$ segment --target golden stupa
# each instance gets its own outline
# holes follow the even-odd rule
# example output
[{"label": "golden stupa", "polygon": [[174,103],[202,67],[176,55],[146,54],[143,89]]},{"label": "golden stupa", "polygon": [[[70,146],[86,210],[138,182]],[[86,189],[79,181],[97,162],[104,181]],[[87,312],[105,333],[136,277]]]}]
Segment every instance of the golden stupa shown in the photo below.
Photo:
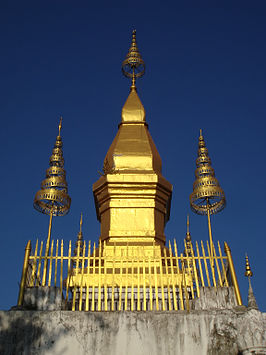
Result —
[{"label": "golden stupa", "polygon": [[121,120],[118,131],[104,159],[103,170],[104,174],[93,186],[93,190],[98,220],[101,224],[101,231],[100,242],[106,241],[106,255],[113,260],[114,255],[120,256],[126,252],[134,256],[134,250],[142,246],[145,254],[149,255],[154,242],[156,248],[156,252],[160,254],[165,242],[164,227],[169,218],[172,192],[172,186],[162,175],[162,165],[160,156],[149,132],[145,117],[145,110],[138,95],[134,80],[144,74],[144,64],[136,44],[136,34],[134,30],[131,47],[126,59],[122,65],[123,74],[133,79],[129,95],[122,109]]},{"label": "golden stupa", "polygon": [[[77,240],[74,246],[69,241],[67,253],[63,242],[52,240],[50,245],[51,229],[50,227],[44,255],[43,241],[31,251],[31,241],[27,244],[21,281],[18,306],[25,304],[24,291],[43,287],[53,288],[62,298],[62,309],[93,311],[188,310],[195,307],[195,301],[199,299],[205,287],[214,288],[227,288],[233,291],[235,304],[241,305],[242,302],[230,250],[226,242],[224,256],[220,244],[213,243],[211,232],[210,215],[219,211],[225,206],[224,194],[215,176],[204,140],[200,133],[195,184],[190,198],[191,206],[194,212],[208,215],[210,242],[192,242],[187,219],[187,232],[184,242],[183,253],[178,251],[176,240],[167,246],[164,229],[170,215],[172,185],[162,175],[162,162],[148,129],[145,116],[145,110],[137,93],[136,80],[145,73],[145,64],[138,49],[136,41],[136,31],[133,31],[131,47],[122,65],[122,73],[132,80],[129,95],[122,109],[121,121],[116,135],[104,159],[103,172],[93,188],[97,217],[102,226],[98,245],[84,241],[82,231],[82,216]],[[55,212],[55,199],[46,201],[50,209],[50,219]],[[63,192],[67,194],[67,186],[64,181]],[[67,211],[70,206],[70,198],[65,205]],[[63,163],[53,168],[61,170]],[[37,193],[35,203],[40,200]]]}]

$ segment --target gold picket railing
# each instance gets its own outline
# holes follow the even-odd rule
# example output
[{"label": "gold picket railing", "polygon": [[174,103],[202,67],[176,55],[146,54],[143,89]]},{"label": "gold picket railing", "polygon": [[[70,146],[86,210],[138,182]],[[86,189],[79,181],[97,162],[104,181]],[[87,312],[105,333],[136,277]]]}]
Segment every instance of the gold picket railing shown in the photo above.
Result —
[{"label": "gold picket railing", "polygon": [[[30,240],[26,248],[18,301],[19,306],[23,305],[24,293],[25,288],[42,287],[57,287],[68,309],[75,310],[95,311],[136,310],[189,310],[193,299],[200,297],[200,287],[223,287],[234,286],[237,303],[242,304],[230,250],[225,242],[225,255],[222,254],[220,243],[217,243],[217,252],[214,244],[211,253],[208,240],[205,247],[203,242],[188,245],[186,241],[183,253],[178,254],[177,245],[174,239],[173,247],[169,241],[169,248],[163,247],[158,255],[158,245],[151,246],[151,253],[146,256],[141,246],[135,248],[133,255],[128,252],[115,257],[108,255],[107,249],[111,247],[100,241],[98,249],[95,244],[84,243],[73,250],[70,240],[68,244],[68,252],[64,254],[64,245],[63,240],[51,243],[49,256],[44,256],[44,242],[38,243],[38,239],[32,251]],[[116,245],[112,245],[112,254],[116,255]]]}]

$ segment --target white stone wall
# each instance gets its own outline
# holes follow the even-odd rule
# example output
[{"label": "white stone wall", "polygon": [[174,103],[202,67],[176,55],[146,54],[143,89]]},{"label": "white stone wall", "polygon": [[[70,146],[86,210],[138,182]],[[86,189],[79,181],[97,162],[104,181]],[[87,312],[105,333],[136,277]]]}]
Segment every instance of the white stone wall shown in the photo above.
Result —
[{"label": "white stone wall", "polygon": [[60,311],[0,311],[0,355],[37,355],[41,354],[50,355],[83,355],[88,354],[111,355],[132,355],[195,354],[199,355],[210,354],[216,355],[223,354],[266,354],[266,330],[265,326],[266,320],[266,315],[256,310],[249,310],[244,307],[237,307],[231,310],[193,311],[189,313],[184,311],[172,312],[82,312]]}]

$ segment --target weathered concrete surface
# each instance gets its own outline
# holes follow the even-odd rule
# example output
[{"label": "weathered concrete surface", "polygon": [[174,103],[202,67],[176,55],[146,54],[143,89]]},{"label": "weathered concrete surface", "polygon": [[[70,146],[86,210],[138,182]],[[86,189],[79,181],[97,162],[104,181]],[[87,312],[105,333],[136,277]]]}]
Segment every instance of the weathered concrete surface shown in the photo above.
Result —
[{"label": "weathered concrete surface", "polygon": [[197,354],[201,355],[208,354],[212,355],[227,354],[252,354],[266,354],[265,334],[266,315],[256,310],[248,310],[244,307],[237,307],[231,310],[193,311],[189,313],[183,311],[175,312],[82,312],[60,311],[0,311],[0,355],[37,355],[41,354],[50,355],[74,355],[96,354],[103,355],[128,355]]},{"label": "weathered concrete surface", "polygon": [[33,310],[44,311],[66,310],[66,303],[64,299],[61,294],[59,287],[42,286],[44,287],[36,287],[26,288],[25,290],[23,303],[25,308]]},{"label": "weathered concrete surface", "polygon": [[200,297],[193,300],[191,305],[192,309],[198,310],[225,309],[232,309],[237,305],[234,288],[232,287],[200,287]]}]

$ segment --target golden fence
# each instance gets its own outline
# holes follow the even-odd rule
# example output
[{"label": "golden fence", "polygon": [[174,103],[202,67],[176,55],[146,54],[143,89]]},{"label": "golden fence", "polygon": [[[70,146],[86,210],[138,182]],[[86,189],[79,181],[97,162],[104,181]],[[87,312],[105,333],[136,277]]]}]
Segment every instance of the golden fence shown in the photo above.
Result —
[{"label": "golden fence", "polygon": [[224,243],[225,255],[222,254],[220,243],[217,243],[217,250],[213,244],[211,251],[208,240],[205,247],[202,241],[193,248],[192,243],[185,242],[183,253],[178,253],[176,240],[173,244],[173,248],[169,241],[169,248],[161,247],[158,255],[158,245],[152,244],[149,256],[145,255],[144,248],[140,246],[135,249],[134,255],[126,252],[118,256],[115,249],[120,250],[113,244],[113,257],[108,256],[106,244],[100,242],[98,247],[94,244],[82,242],[76,248],[72,248],[71,240],[68,244],[68,251],[64,254],[64,241],[52,241],[50,247],[46,245],[46,249],[51,251],[45,254],[43,241],[39,244],[37,239],[35,247],[32,251],[30,240],[26,248],[18,302],[19,306],[23,305],[23,301],[25,288],[42,287],[57,287],[67,308],[73,311],[78,310],[90,311],[143,310],[189,310],[193,300],[200,297],[200,287],[223,287],[234,286],[237,303],[242,304],[230,250],[226,242]]}]

